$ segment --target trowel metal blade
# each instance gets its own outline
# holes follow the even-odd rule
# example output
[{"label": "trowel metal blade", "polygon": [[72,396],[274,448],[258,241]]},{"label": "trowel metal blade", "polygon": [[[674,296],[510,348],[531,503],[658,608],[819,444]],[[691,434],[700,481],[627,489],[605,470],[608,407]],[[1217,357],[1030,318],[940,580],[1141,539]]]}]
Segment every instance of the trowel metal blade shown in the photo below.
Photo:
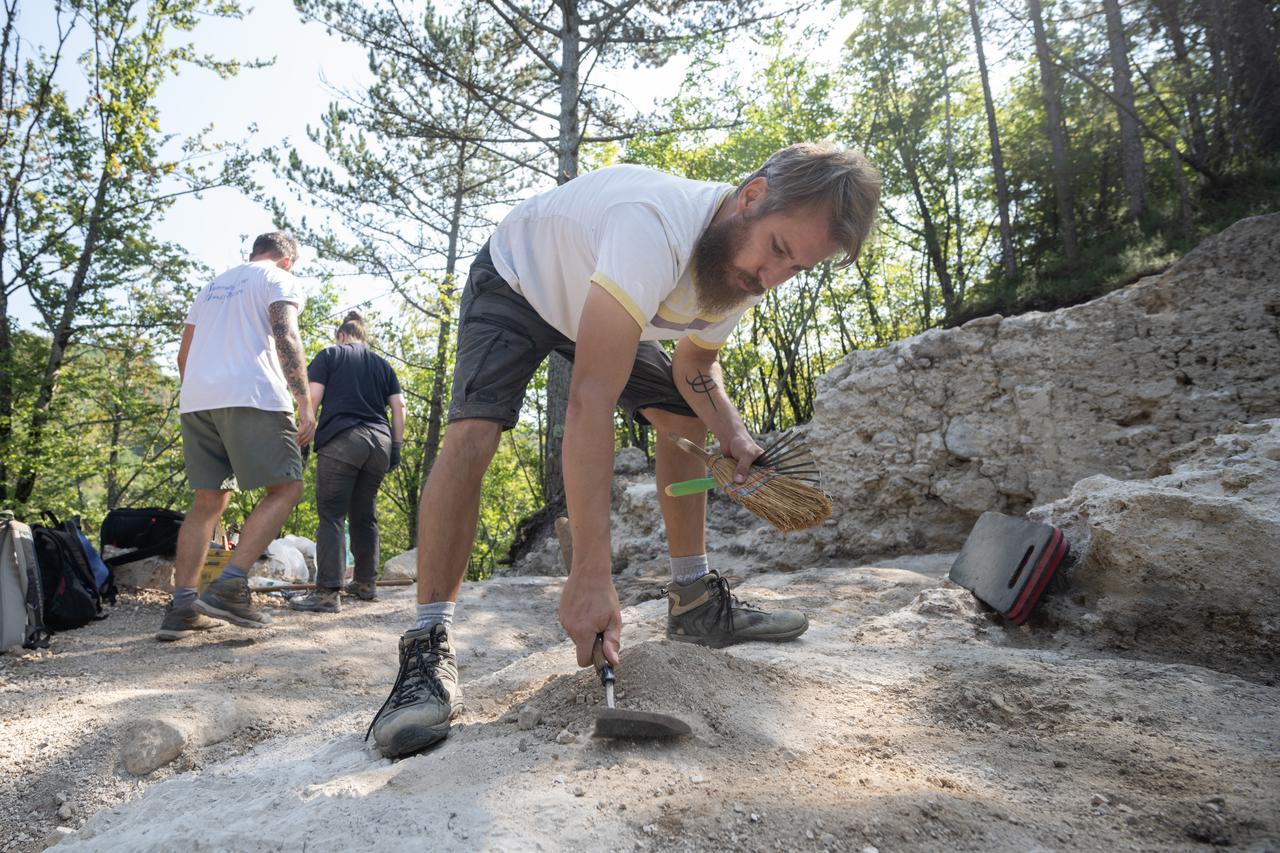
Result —
[{"label": "trowel metal blade", "polygon": [[687,723],[668,715],[644,711],[603,707],[599,709],[593,736],[598,738],[621,739],[664,739],[681,737],[691,734],[691,728]]}]

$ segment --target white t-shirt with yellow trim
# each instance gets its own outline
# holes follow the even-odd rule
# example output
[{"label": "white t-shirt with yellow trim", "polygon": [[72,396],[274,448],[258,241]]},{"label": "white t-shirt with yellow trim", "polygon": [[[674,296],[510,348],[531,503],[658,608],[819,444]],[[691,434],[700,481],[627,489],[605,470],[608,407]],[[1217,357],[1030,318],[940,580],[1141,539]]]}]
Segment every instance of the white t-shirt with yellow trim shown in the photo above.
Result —
[{"label": "white t-shirt with yellow trim", "polygon": [[637,166],[624,165],[598,169],[522,202],[500,223],[489,244],[496,271],[554,328],[575,341],[583,308],[592,281],[607,289],[641,327],[641,340],[672,340],[687,337],[702,348],[718,349],[728,338],[739,319],[759,298],[752,296],[726,314],[699,311],[692,275],[692,254],[697,241],[733,188],[725,184],[690,180]]}]

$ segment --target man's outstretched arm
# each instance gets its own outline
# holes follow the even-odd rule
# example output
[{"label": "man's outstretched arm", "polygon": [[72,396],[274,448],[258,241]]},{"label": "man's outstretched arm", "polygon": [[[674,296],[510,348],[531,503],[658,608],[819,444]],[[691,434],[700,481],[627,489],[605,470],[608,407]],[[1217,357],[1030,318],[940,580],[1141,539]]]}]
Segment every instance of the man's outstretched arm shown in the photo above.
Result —
[{"label": "man's outstretched arm", "polygon": [[604,633],[604,656],[615,666],[620,646],[621,614],[612,578],[610,504],[614,457],[613,414],[633,367],[641,330],[626,309],[599,285],[591,285],[581,318],[564,437],[564,481],[574,550],[572,570],[564,588],[560,606],[560,620],[576,647],[579,666],[590,666],[596,634]]}]

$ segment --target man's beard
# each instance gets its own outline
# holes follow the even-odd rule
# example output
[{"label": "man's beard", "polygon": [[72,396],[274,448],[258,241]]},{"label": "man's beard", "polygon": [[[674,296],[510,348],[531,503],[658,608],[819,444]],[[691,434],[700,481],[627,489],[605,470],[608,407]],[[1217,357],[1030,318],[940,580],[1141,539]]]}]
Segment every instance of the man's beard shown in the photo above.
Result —
[{"label": "man's beard", "polygon": [[734,267],[733,261],[744,243],[749,223],[744,219],[732,219],[721,223],[709,225],[695,246],[692,259],[695,289],[697,294],[699,308],[708,313],[726,313],[744,302],[749,296],[740,287],[741,277],[746,274]]}]

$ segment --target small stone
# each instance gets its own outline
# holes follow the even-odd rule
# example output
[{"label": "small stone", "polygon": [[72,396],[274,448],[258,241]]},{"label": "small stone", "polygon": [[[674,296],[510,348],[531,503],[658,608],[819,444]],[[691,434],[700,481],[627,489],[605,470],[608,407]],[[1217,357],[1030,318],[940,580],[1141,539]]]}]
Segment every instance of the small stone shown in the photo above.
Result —
[{"label": "small stone", "polygon": [[706,779],[700,775],[690,775],[690,782],[696,785],[705,783]]},{"label": "small stone", "polygon": [[68,795],[64,792],[57,792],[54,796],[55,802],[59,805],[66,803],[69,799]]},{"label": "small stone", "polygon": [[134,725],[120,753],[126,770],[137,776],[144,776],[176,759],[181,753],[186,744],[185,734],[170,722],[156,719],[145,719]]},{"label": "small stone", "polygon": [[648,824],[643,826],[642,831],[647,835],[653,835],[657,833],[657,828],[655,824]]},{"label": "small stone", "polygon": [[745,810],[742,804],[735,802],[732,807],[734,812],[739,814],[744,813]]},{"label": "small stone", "polygon": [[1053,767],[1057,769],[1062,769],[1067,767],[1067,762],[1060,760],[1055,760],[1053,763]]},{"label": "small stone", "polygon": [[566,728],[559,733],[555,738],[555,742],[562,745],[574,742],[577,736],[573,732]]},{"label": "small stone", "polygon": [[585,791],[584,787],[580,785],[573,786],[572,792],[575,797],[582,797],[585,795]]},{"label": "small stone", "polygon": [[526,738],[522,738],[518,741],[517,748],[519,752],[526,752],[528,749],[528,742]]},{"label": "small stone", "polygon": [[72,816],[72,810],[69,803],[64,803],[57,809],[57,816],[64,821],[69,820]]},{"label": "small stone", "polygon": [[879,853],[878,847],[873,846],[863,846],[861,853]]},{"label": "small stone", "polygon": [[1094,806],[1104,806],[1109,805],[1110,801],[1106,796],[1096,792],[1091,799],[1091,804]]},{"label": "small stone", "polygon": [[761,818],[759,814],[755,813],[751,813],[749,816],[750,822],[759,822]]},{"label": "small stone", "polygon": [[541,719],[540,713],[536,708],[526,705],[519,709],[517,720],[518,729],[524,731],[530,730],[537,726]]}]

